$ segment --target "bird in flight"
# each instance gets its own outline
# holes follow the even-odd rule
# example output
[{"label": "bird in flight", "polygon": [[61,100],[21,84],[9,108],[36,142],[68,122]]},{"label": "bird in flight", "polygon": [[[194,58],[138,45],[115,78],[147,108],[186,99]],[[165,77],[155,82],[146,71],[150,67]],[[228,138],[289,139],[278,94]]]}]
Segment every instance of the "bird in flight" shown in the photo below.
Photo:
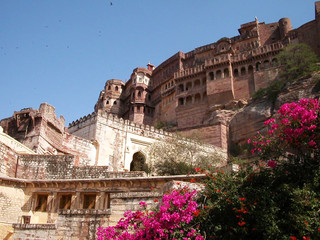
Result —
[{"label": "bird in flight", "polygon": [[110,2],[110,6],[114,5],[112,4],[114,3]]}]

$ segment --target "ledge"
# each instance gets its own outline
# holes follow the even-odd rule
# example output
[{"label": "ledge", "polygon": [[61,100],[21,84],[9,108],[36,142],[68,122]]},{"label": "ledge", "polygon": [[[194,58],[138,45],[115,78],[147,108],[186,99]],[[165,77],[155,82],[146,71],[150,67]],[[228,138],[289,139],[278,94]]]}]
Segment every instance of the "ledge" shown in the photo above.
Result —
[{"label": "ledge", "polygon": [[15,223],[17,224],[12,224],[13,228],[18,229],[24,230],[28,229],[45,230],[54,230],[56,229],[56,225],[54,224],[21,224]]},{"label": "ledge", "polygon": [[61,209],[58,211],[59,215],[111,215],[111,209]]}]

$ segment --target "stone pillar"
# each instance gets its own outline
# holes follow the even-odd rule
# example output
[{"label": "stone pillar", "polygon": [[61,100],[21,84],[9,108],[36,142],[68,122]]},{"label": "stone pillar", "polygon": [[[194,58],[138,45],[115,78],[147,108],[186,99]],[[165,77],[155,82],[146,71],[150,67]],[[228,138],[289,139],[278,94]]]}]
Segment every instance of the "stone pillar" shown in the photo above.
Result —
[{"label": "stone pillar", "polygon": [[54,193],[52,193],[48,195],[47,202],[47,211],[50,212],[54,212]]},{"label": "stone pillar", "polygon": [[[58,205],[59,201],[57,192],[54,192],[52,195],[51,211],[51,212],[55,212],[53,213],[57,212],[59,206]],[[49,196],[50,198],[50,195]]]},{"label": "stone pillar", "polygon": [[80,192],[76,192],[76,194],[74,195],[72,195],[71,205],[71,209],[80,209],[80,204],[81,196]]}]

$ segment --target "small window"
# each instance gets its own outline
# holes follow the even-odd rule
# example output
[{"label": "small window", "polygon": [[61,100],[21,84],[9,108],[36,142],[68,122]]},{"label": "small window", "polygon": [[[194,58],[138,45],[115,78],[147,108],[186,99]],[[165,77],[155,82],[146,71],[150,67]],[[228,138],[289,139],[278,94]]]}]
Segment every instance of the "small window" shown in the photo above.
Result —
[{"label": "small window", "polygon": [[247,68],[243,67],[241,69],[241,76],[247,75],[246,74],[246,69]]},{"label": "small window", "polygon": [[186,90],[190,90],[192,87],[192,83],[190,82],[188,82],[186,86]]},{"label": "small window", "polygon": [[212,72],[209,73],[209,78],[210,80],[214,80],[214,73]]},{"label": "small window", "polygon": [[35,212],[36,211],[46,212],[47,210],[47,204],[48,194],[41,194],[37,195],[37,200],[35,208]]},{"label": "small window", "polygon": [[106,101],[107,106],[109,103],[109,101]]},{"label": "small window", "polygon": [[252,65],[249,65],[248,68],[248,73],[251,74],[252,74],[254,70]]},{"label": "small window", "polygon": [[108,89],[109,90],[111,90],[111,86],[109,84]]},{"label": "small window", "polygon": [[262,63],[258,62],[256,64],[256,71],[260,71],[261,69],[261,64]]},{"label": "small window", "polygon": [[96,195],[97,194],[84,194],[83,197],[83,209],[95,209]]},{"label": "small window", "polygon": [[225,78],[229,77],[229,69],[225,68],[227,69],[224,69],[224,76]]},{"label": "small window", "polygon": [[138,94],[138,98],[141,98],[141,91],[139,91]]},{"label": "small window", "polygon": [[140,106],[137,106],[137,112],[140,112]]},{"label": "small window", "polygon": [[114,105],[117,105],[117,103],[118,102],[114,101]]},{"label": "small window", "polygon": [[59,209],[69,209],[71,208],[71,204],[72,194],[63,194],[62,196],[61,194],[59,205]]},{"label": "small window", "polygon": [[187,96],[186,101],[186,105],[192,104],[192,96]]},{"label": "small window", "polygon": [[115,88],[115,91],[118,91],[119,89],[117,85]]},{"label": "small window", "polygon": [[234,69],[233,75],[234,77],[238,77],[239,76],[239,72],[238,69]]}]

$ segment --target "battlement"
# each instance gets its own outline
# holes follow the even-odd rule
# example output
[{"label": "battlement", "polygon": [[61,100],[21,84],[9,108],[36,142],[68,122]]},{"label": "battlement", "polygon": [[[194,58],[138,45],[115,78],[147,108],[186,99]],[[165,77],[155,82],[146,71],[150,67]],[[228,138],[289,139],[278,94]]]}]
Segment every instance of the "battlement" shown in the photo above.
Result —
[{"label": "battlement", "polygon": [[120,118],[115,115],[100,110],[96,113],[89,114],[69,124],[69,128],[78,126],[79,128],[86,124],[86,123],[90,124],[92,121],[96,121],[97,117],[101,117],[102,118],[106,121],[107,125],[109,125],[112,127],[116,127],[120,129],[124,129],[129,132],[139,134],[143,131],[145,136],[152,136],[156,138],[161,138],[164,136],[168,136],[172,138],[173,134],[162,130],[163,129],[157,129],[153,126],[135,123],[129,120],[125,120],[122,118]]},{"label": "battlement", "polygon": [[71,123],[69,123],[69,128],[72,127],[73,127],[80,124],[81,123],[86,122],[86,121],[95,117],[96,117],[97,114],[94,112],[92,112],[92,113],[80,118],[81,119],[76,120]]},{"label": "battlement", "polygon": [[182,78],[188,76],[197,74],[201,72],[203,72],[204,68],[204,66],[202,65],[198,66],[195,66],[197,67],[187,69],[183,71],[177,72],[174,73],[174,77],[175,79]]},{"label": "battlement", "polygon": [[232,61],[231,60],[231,54],[227,53],[229,54],[225,54],[217,56],[216,55],[213,59],[209,59],[205,60],[205,67],[211,66],[224,63]]},{"label": "battlement", "polygon": [[211,43],[197,48],[195,48],[194,53],[197,54],[213,49],[216,47],[216,43]]}]

